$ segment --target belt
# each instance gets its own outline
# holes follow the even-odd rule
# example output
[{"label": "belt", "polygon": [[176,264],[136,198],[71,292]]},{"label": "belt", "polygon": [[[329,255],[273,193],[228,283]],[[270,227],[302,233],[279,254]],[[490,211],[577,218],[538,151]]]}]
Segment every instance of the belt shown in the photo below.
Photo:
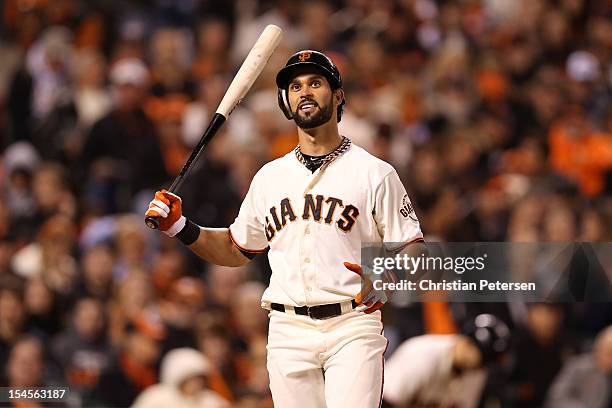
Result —
[{"label": "belt", "polygon": [[[287,306],[277,303],[271,303],[271,309],[277,311],[287,313],[287,310],[292,308],[296,315],[301,315],[308,316],[313,319],[326,319],[342,315],[342,308],[341,303],[337,303],[314,306],[303,306],[299,307]],[[352,309],[357,308],[357,302],[353,299],[351,301]]]}]

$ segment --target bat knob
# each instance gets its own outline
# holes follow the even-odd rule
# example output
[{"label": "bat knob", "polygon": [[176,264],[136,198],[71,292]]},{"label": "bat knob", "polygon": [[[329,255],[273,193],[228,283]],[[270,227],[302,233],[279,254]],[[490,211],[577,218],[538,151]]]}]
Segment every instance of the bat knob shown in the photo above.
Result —
[{"label": "bat knob", "polygon": [[148,216],[145,218],[145,222],[148,227],[152,229],[158,229],[159,227],[159,222],[157,218],[156,217]]}]

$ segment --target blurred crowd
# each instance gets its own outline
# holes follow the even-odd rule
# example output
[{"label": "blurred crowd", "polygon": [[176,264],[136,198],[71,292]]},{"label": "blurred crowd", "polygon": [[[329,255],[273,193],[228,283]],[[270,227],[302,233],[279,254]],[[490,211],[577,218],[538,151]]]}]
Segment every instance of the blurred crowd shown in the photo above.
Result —
[{"label": "blurred crowd", "polygon": [[[68,385],[71,390],[68,406],[178,406],[163,401],[190,399],[204,406],[271,407],[266,368],[267,313],[258,304],[271,272],[264,254],[240,269],[204,264],[176,241],[146,230],[142,215],[155,189],[168,186],[193,148],[242,60],[265,25],[273,22],[284,29],[284,40],[243,103],[234,112],[179,191],[185,214],[201,225],[219,227],[230,225],[256,171],[266,162],[289,152],[296,144],[295,124],[285,119],[277,106],[274,76],[294,51],[309,48],[326,52],[340,67],[348,103],[339,130],[359,145],[395,166],[411,196],[427,241],[611,241],[612,224],[612,6],[606,0],[277,0],[129,0],[5,0],[0,11],[0,362],[0,386]],[[481,399],[510,407],[565,406],[559,401],[585,396],[582,407],[606,407],[612,404],[610,334],[596,346],[609,358],[593,358],[595,337],[612,323],[612,304],[424,304],[385,307],[385,329],[390,341],[387,357],[414,336],[458,333],[481,314],[494,314],[510,328],[508,347],[489,375]],[[586,395],[570,389],[591,373],[602,387]]]}]

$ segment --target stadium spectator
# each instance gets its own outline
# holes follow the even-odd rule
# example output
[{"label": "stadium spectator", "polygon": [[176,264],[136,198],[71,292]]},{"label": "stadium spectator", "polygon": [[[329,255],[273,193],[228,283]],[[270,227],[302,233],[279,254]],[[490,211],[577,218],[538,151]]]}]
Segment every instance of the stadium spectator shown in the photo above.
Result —
[{"label": "stadium spectator", "polygon": [[112,362],[112,351],[106,338],[105,325],[105,318],[103,305],[99,300],[91,298],[84,298],[75,303],[72,321],[68,328],[54,338],[51,348],[55,360],[61,366],[67,386],[69,386],[72,392],[79,394],[82,399],[87,400],[97,385],[102,374],[109,369]]},{"label": "stadium spectator", "polygon": [[127,58],[114,63],[109,75],[113,85],[114,100],[112,110],[105,116],[94,124],[84,144],[81,162],[87,170],[89,184],[88,189],[92,208],[102,214],[129,210],[131,202],[126,203],[120,194],[127,194],[128,200],[142,190],[161,185],[167,176],[154,126],[141,109],[149,83],[149,70],[142,61],[134,58]]},{"label": "stadium spectator", "polygon": [[[340,128],[352,141],[393,164],[408,190],[428,241],[597,242],[604,248],[612,232],[612,186],[611,9],[608,2],[579,0],[361,1],[164,1],[4,0],[0,9],[0,342],[0,367],[12,368],[12,381],[67,384],[64,372],[45,359],[56,343],[75,344],[67,357],[76,368],[93,359],[76,357],[92,345],[74,328],[76,315],[104,316],[107,323],[97,330],[96,353],[109,367],[75,405],[128,406],[143,389],[157,382],[157,369],[164,353],[175,347],[197,347],[214,367],[207,386],[239,408],[271,407],[265,372],[265,314],[259,307],[256,294],[271,277],[266,255],[259,255],[247,268],[231,269],[203,264],[174,241],[147,232],[140,217],[150,194],[141,192],[166,187],[203,131],[254,39],[267,23],[281,25],[285,37],[249,93],[210,144],[179,191],[185,213],[202,226],[226,227],[234,220],[254,174],[266,160],[282,156],[295,147],[295,135],[277,105],[276,72],[295,50],[308,47],[328,53],[340,68],[348,101]],[[594,385],[602,372],[588,355],[576,358],[568,340],[584,349],[612,318],[611,303],[567,303],[562,310],[554,305],[498,304],[450,304],[418,304],[407,302],[385,306],[386,332],[392,342],[386,356],[393,358],[394,346],[436,327],[446,333],[460,329],[464,319],[489,311],[513,322],[511,352],[516,359],[511,383],[502,375],[488,392],[497,394],[500,405],[532,406],[542,404],[547,394],[555,406],[570,393],[580,398],[595,397],[569,386],[594,377]],[[534,274],[559,296],[568,294],[545,261],[537,271],[525,270],[529,256],[511,258],[517,277]],[[588,281],[609,295],[609,278],[603,272],[599,281]],[[569,280],[578,294],[584,279],[582,269]],[[590,253],[566,262],[580,266]],[[7,370],[1,370],[1,383],[7,385]],[[556,374],[560,385],[548,389]]]},{"label": "stadium spectator", "polygon": [[145,232],[142,222],[133,214],[117,216],[116,230],[114,236],[114,243],[116,256],[114,268],[114,277],[120,280],[134,271],[144,271],[148,269],[150,262],[147,256],[147,244]]},{"label": "stadium spectator", "polygon": [[224,408],[229,407],[228,402],[207,387],[206,382],[211,370],[210,364],[202,354],[196,350],[187,348],[178,348],[167,353],[161,363],[160,374],[160,383],[150,387],[139,396],[132,406],[136,408],[161,408],[165,407],[190,408],[200,407],[213,408]]},{"label": "stadium spectator", "polygon": [[82,273],[79,274],[79,280],[73,292],[74,299],[86,297],[94,298],[107,303],[112,298],[113,280],[113,270],[115,258],[110,247],[104,244],[100,244],[84,250],[81,257],[81,269]]},{"label": "stadium spectator", "polygon": [[74,224],[69,218],[62,215],[55,215],[47,220],[42,226],[38,234],[37,241],[30,244],[17,252],[13,259],[12,267],[17,275],[26,279],[40,276],[53,291],[64,296],[68,295],[75,285],[77,270],[77,263],[72,254],[76,233]]},{"label": "stadium spectator", "polygon": [[5,368],[8,361],[10,351],[13,346],[18,340],[24,329],[26,315],[25,314],[21,292],[17,286],[11,288],[7,285],[6,287],[0,288],[0,309],[2,312],[0,315],[0,363]]},{"label": "stadium spectator", "polygon": [[6,183],[3,189],[3,193],[5,197],[8,212],[11,214],[11,230],[13,235],[27,239],[32,239],[34,234],[35,224],[35,215],[37,211],[37,205],[32,190],[33,178],[40,161],[39,155],[36,150],[30,143],[24,141],[12,144],[5,152],[4,159],[4,169],[6,176]]},{"label": "stadium spectator", "polygon": [[135,324],[130,324],[115,357],[106,371],[101,373],[95,388],[91,394],[91,398],[85,405],[103,405],[117,407],[130,406],[141,392],[157,382],[157,369],[161,350],[160,341],[164,333],[154,322],[140,321]]},{"label": "stadium spectator", "polygon": [[24,304],[27,317],[26,326],[30,331],[38,333],[47,340],[59,333],[63,325],[62,317],[63,315],[63,305],[59,304],[58,296],[46,285],[42,278],[38,277],[27,280],[24,295]]},{"label": "stadium spectator", "polygon": [[512,390],[510,398],[514,399],[513,404],[518,407],[524,407],[541,406],[544,402],[548,388],[561,368],[564,356],[569,352],[568,345],[569,338],[562,328],[564,314],[562,308],[557,304],[529,304],[526,326],[523,328],[519,328],[515,331],[513,348],[514,354],[514,366],[509,385]]},{"label": "stadium spectator", "polygon": [[110,339],[114,346],[118,347],[122,344],[128,328],[142,317],[143,312],[155,308],[155,299],[152,285],[145,275],[137,271],[125,277],[120,285],[116,285],[112,301],[108,304],[109,322],[109,331]]},{"label": "stadium spectator", "polygon": [[162,320],[166,327],[167,334],[164,340],[162,349],[164,353],[172,349],[182,347],[195,347],[195,334],[194,330],[196,316],[205,303],[205,287],[201,280],[191,277],[181,277],[172,284],[165,298],[159,302],[159,312]]},{"label": "stadium spectator", "polygon": [[34,337],[28,336],[23,336],[15,343],[11,349],[8,361],[5,366],[7,373],[7,386],[15,388],[40,387],[48,384],[48,380],[47,375],[51,373],[46,371],[44,347],[40,340]]},{"label": "stadium spectator", "polygon": [[60,214],[75,220],[78,212],[76,198],[70,189],[70,182],[69,175],[64,167],[57,162],[43,163],[37,170],[34,175],[32,187],[33,193],[37,208],[35,215],[35,228],[41,228],[41,224],[53,215]]},{"label": "stadium spectator", "polygon": [[593,351],[574,357],[564,364],[562,370],[555,380],[550,389],[546,403],[547,407],[563,408],[576,407],[603,408],[609,406],[612,400],[612,393],[609,380],[612,369],[612,326],[608,326],[596,338]]}]

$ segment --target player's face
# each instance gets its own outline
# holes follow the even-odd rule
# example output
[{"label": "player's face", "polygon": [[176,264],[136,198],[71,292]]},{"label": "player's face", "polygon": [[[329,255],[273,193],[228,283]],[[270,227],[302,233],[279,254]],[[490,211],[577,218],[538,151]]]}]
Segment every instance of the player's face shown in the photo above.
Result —
[{"label": "player's face", "polygon": [[327,122],[332,118],[335,107],[333,100],[333,93],[327,80],[324,76],[317,74],[310,74],[306,73],[298,75],[289,83],[288,90],[288,98],[292,111],[294,120],[298,127],[305,129],[309,129],[317,127]]}]

